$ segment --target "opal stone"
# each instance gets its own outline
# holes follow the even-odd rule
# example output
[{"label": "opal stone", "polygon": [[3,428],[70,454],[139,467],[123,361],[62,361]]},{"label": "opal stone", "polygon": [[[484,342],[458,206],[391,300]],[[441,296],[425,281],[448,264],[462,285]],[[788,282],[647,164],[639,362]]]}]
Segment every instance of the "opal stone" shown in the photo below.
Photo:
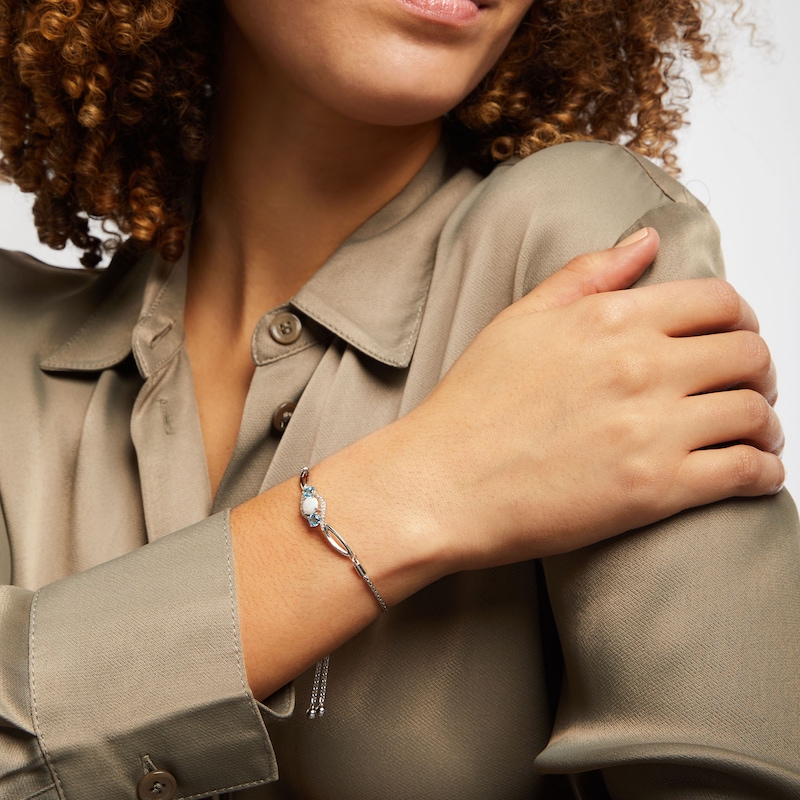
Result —
[{"label": "opal stone", "polygon": [[309,517],[317,511],[319,507],[319,500],[315,497],[312,496],[308,497],[303,497],[301,504],[301,511],[304,516]]}]

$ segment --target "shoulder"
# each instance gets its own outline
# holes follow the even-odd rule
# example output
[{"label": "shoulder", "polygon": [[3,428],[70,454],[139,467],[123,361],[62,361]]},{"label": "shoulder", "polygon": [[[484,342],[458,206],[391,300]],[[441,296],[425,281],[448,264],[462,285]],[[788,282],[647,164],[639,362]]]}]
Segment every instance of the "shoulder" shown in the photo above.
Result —
[{"label": "shoulder", "polygon": [[26,253],[0,249],[0,302],[13,295],[16,299],[23,299],[27,297],[40,299],[45,295],[53,292],[70,291],[81,288],[92,282],[101,271],[82,269],[75,269],[51,266]]},{"label": "shoulder", "polygon": [[[459,225],[460,233],[468,232],[483,247],[506,249],[506,265],[515,255],[515,299],[530,289],[579,254],[608,248],[638,228],[649,226],[657,229],[663,242],[658,260],[646,280],[661,280],[722,273],[718,229],[704,206],[682,184],[647,159],[619,145],[605,142],[578,142],[553,146],[523,159],[499,165],[472,193]],[[694,250],[694,259],[684,257]]]},{"label": "shoulder", "polygon": [[544,215],[578,214],[583,210],[605,210],[611,220],[622,214],[635,213],[655,205],[678,202],[702,209],[702,205],[683,185],[646,158],[616,143],[595,141],[567,143],[544,149],[524,159],[513,159],[498,166],[482,183],[483,192],[492,199],[503,196],[510,200],[528,204],[530,209]]},{"label": "shoulder", "polygon": [[439,236],[436,261],[426,313],[430,325],[448,329],[437,334],[449,342],[445,363],[449,365],[482,327],[500,312],[580,254],[608,249],[641,227],[654,227],[661,237],[657,258],[638,283],[648,283],[697,277],[721,276],[724,272],[717,227],[703,205],[676,180],[645,159],[618,145],[598,141],[557,145],[520,160],[502,164],[472,188],[449,217]]},{"label": "shoulder", "polygon": [[93,313],[116,281],[116,276],[104,270],[71,269],[50,266],[27,254],[0,250],[0,341],[4,342],[0,356],[0,366],[6,379],[11,374],[19,376],[32,370],[38,371],[39,362],[66,341]]},{"label": "shoulder", "polygon": [[71,317],[80,313],[81,298],[89,292],[101,273],[80,269],[69,269],[50,266],[25,253],[0,250],[0,328],[4,342],[14,332],[21,334],[27,329],[39,327],[50,317]]}]

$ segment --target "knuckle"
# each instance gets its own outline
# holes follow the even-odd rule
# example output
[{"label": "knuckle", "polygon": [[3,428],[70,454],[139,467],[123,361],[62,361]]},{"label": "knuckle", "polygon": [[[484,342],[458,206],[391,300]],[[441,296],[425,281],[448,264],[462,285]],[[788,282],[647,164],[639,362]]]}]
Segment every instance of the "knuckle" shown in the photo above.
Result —
[{"label": "knuckle", "polygon": [[776,473],[775,480],[772,487],[774,491],[780,490],[785,482],[786,476],[786,468],[784,463],[780,458],[776,458]]},{"label": "knuckle", "polygon": [[773,415],[772,409],[764,397],[757,392],[750,390],[741,390],[743,406],[743,412],[747,422],[749,430],[759,432],[764,431],[770,427]]},{"label": "knuckle", "polygon": [[592,302],[585,303],[588,315],[587,324],[588,333],[596,335],[601,334],[615,337],[628,327],[630,320],[630,309],[624,292],[597,294],[585,299]]},{"label": "knuckle", "polygon": [[759,375],[765,375],[769,374],[772,363],[771,353],[764,339],[759,334],[748,332],[743,332],[743,338],[746,358],[754,372]]},{"label": "knuckle", "polygon": [[777,371],[774,363],[771,363],[766,378],[766,386],[764,394],[770,405],[775,406],[780,395],[779,392],[777,378]]},{"label": "knuckle", "polygon": [[755,312],[748,302],[743,298],[741,298],[741,302],[743,314],[743,327],[753,331],[759,334],[760,326],[759,321]]},{"label": "knuckle", "polygon": [[579,274],[584,275],[599,271],[603,268],[604,262],[600,253],[592,252],[588,252],[580,255],[572,259],[565,267]]},{"label": "knuckle", "polygon": [[753,448],[746,446],[734,447],[732,470],[732,479],[736,487],[742,489],[750,487],[758,482],[761,476],[761,461],[758,451]]},{"label": "knuckle", "polygon": [[664,486],[664,471],[659,468],[654,459],[645,455],[627,458],[621,468],[620,482],[629,503],[635,507],[647,505],[662,495]]},{"label": "knuckle", "polygon": [[619,391],[625,395],[640,395],[656,383],[656,370],[654,361],[644,351],[624,351],[616,354],[611,365],[611,373]]},{"label": "knuckle", "polygon": [[776,421],[777,430],[775,435],[774,444],[770,451],[779,457],[784,450],[785,446],[785,437],[782,426],[780,425],[779,421]]},{"label": "knuckle", "polygon": [[621,417],[608,430],[610,439],[618,443],[625,443],[624,455],[617,460],[618,479],[631,501],[648,501],[658,492],[664,481],[666,472],[662,449],[653,431],[652,419],[648,414],[631,411]]},{"label": "knuckle", "polygon": [[718,309],[721,317],[724,322],[730,325],[737,323],[743,315],[742,299],[731,283],[721,279],[714,278],[709,279],[711,288],[714,293]]}]

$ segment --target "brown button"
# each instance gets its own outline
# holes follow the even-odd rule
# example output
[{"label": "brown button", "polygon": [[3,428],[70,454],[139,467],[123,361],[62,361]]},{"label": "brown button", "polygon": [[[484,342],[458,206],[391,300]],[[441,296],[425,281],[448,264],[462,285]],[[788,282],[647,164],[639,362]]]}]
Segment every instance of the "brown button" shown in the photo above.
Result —
[{"label": "brown button", "polygon": [[296,408],[296,403],[290,402],[284,402],[279,405],[273,415],[272,422],[273,429],[278,435],[282,435],[286,428]]},{"label": "brown button", "polygon": [[170,772],[163,770],[155,770],[142,777],[137,786],[137,792],[139,800],[172,800],[176,794],[177,788],[177,782],[174,776]]},{"label": "brown button", "polygon": [[288,312],[281,312],[275,316],[270,325],[269,329],[271,337],[278,343],[286,345],[294,343],[300,336],[302,329],[302,324],[299,318],[295,314]]}]

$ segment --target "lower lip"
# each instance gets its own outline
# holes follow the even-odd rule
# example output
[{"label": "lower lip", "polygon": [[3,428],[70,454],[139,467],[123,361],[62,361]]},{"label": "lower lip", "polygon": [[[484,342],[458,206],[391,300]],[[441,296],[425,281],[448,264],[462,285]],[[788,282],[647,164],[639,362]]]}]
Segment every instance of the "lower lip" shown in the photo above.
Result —
[{"label": "lower lip", "polygon": [[411,12],[430,20],[452,25],[463,25],[477,20],[480,15],[480,7],[472,0],[397,0]]}]

